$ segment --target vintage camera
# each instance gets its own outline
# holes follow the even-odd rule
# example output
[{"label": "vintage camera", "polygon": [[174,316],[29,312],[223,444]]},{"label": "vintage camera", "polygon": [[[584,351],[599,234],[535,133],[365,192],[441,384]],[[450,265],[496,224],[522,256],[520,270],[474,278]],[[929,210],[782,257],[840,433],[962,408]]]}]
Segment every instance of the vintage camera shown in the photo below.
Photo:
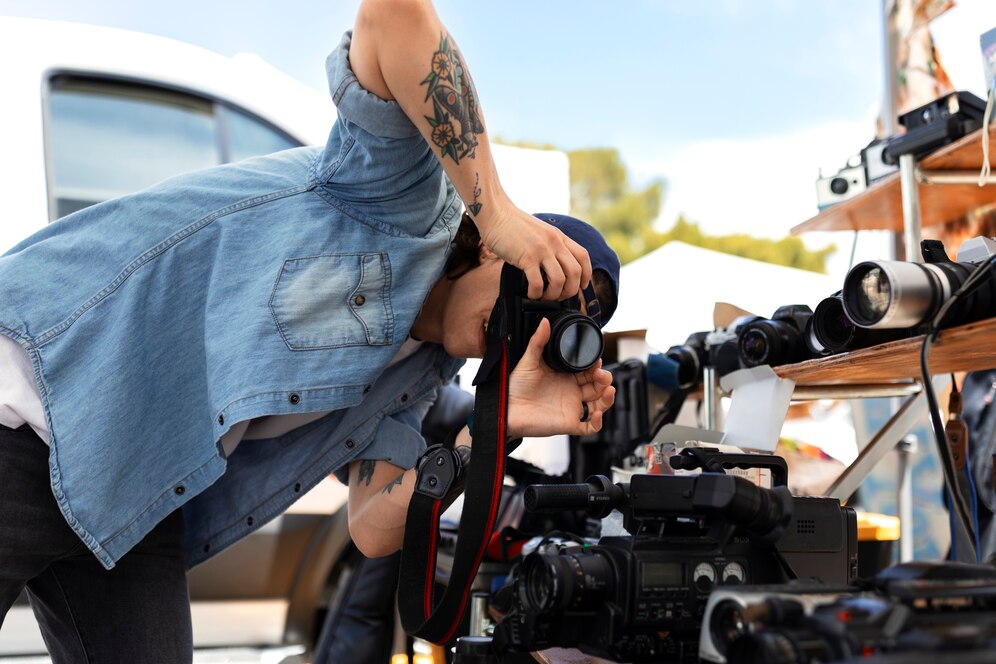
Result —
[{"label": "vintage camera", "polygon": [[813,313],[808,305],[782,305],[774,313],[770,319],[759,319],[744,326],[738,334],[738,347],[740,362],[745,367],[753,367],[767,364],[773,366],[801,361],[813,357],[805,342],[807,324]]},{"label": "vintage camera", "polygon": [[702,381],[703,367],[710,366],[715,368],[718,375],[722,376],[741,368],[737,347],[737,334],[744,326],[761,318],[756,316],[746,315],[734,319],[727,328],[693,333],[687,339],[684,344],[672,346],[662,355],[675,364],[671,370],[675,377],[663,382],[674,385],[663,384],[659,381],[655,381],[660,387],[686,390],[692,388]]},{"label": "vintage camera", "polygon": [[554,646],[571,647],[626,662],[682,662],[697,658],[701,620],[711,590],[748,583],[783,583],[793,576],[820,578],[829,583],[848,584],[857,574],[856,519],[853,511],[828,498],[793,498],[783,485],[770,490],[757,487],[741,477],[716,473],[694,475],[634,475],[629,483],[612,484],[606,477],[594,476],[581,485],[533,485],[526,491],[526,509],[585,510],[592,516],[603,517],[618,508],[629,536],[605,536],[595,545],[532,553],[523,560],[505,588],[511,595],[511,609],[495,630],[495,646],[500,651],[532,651]]},{"label": "vintage camera", "polygon": [[601,329],[593,319],[581,313],[579,296],[558,302],[528,299],[527,294],[528,282],[523,271],[506,262],[502,269],[499,295],[489,321],[487,332],[488,350],[483,359],[475,384],[484,376],[490,375],[498,359],[492,352],[502,342],[508,345],[510,363],[514,366],[524,354],[530,339],[543,317],[550,320],[551,336],[543,350],[543,359],[553,370],[577,373],[592,367],[601,356],[604,345]]},{"label": "vintage camera", "polygon": [[[977,237],[966,241],[959,250],[956,263],[949,259],[941,242],[936,240],[924,240],[921,245],[924,264],[901,261],[866,261],[854,266],[846,276],[841,295],[844,310],[848,318],[859,327],[873,329],[913,328],[930,321],[977,267],[984,263],[989,264],[996,252],[996,242],[989,238]],[[993,316],[996,311],[996,285],[990,265],[979,286],[955,303],[942,321],[942,326],[957,325]]]},{"label": "vintage camera", "polygon": [[918,159],[947,144],[956,140],[980,127],[983,121],[986,102],[971,93],[962,91],[950,93],[904,114],[898,118],[899,123],[906,128],[906,132],[891,139],[884,153],[884,159],[896,164],[900,155],[913,154]]},{"label": "vintage camera", "polygon": [[891,142],[891,138],[882,140],[877,139],[873,141],[861,151],[861,158],[866,178],[867,186],[897,171],[898,165],[896,160],[887,155],[886,151]]},{"label": "vintage camera", "polygon": [[909,331],[901,329],[888,329],[872,330],[856,326],[847,316],[844,310],[841,290],[820,302],[807,323],[805,340],[807,346],[814,356],[828,355],[863,348],[904,338],[909,336]]},{"label": "vintage camera", "polygon": [[820,176],[816,182],[817,203],[819,209],[823,210],[833,205],[849,199],[861,193],[867,189],[867,176],[863,165],[849,162],[847,166],[834,175],[827,177]]}]

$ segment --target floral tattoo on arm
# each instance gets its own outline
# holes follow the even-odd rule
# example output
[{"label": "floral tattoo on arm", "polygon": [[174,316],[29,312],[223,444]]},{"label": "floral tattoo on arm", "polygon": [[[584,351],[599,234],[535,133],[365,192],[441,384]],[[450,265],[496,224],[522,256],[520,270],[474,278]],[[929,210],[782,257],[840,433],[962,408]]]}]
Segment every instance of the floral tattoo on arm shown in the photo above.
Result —
[{"label": "floral tattoo on arm", "polygon": [[459,51],[451,47],[449,36],[443,33],[438,48],[432,58],[430,71],[421,84],[427,86],[425,101],[432,100],[434,116],[425,116],[431,128],[432,141],[441,151],[442,157],[451,157],[457,165],[464,158],[474,159],[478,143],[477,136],[484,133],[485,129],[479,113],[476,91]]}]

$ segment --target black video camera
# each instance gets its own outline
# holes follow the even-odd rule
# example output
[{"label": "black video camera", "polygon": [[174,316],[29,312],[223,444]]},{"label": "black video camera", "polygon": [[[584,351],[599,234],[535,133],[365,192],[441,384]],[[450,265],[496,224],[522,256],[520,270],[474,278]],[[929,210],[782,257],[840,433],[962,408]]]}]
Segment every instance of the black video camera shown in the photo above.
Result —
[{"label": "black video camera", "polygon": [[558,546],[526,555],[503,591],[512,608],[495,629],[494,644],[497,652],[541,650],[552,646],[569,647],[627,662],[673,662],[696,661],[702,617],[713,587],[750,583],[782,583],[795,576],[818,577],[829,583],[849,583],[857,574],[857,532],[855,512],[828,498],[793,498],[784,485],[771,490],[757,487],[741,477],[712,472],[695,475],[634,475],[629,483],[613,484],[605,477],[594,476],[581,485],[533,485],[526,490],[527,510],[585,510],[592,516],[606,516],[614,509],[621,511],[627,536],[604,536],[594,545]]}]

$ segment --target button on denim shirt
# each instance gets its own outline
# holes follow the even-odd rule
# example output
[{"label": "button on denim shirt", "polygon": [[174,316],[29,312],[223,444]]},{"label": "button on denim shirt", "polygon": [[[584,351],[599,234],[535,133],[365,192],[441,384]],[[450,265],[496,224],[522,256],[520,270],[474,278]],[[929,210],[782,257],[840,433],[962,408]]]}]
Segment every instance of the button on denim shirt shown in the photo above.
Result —
[{"label": "button on denim shirt", "polygon": [[[275,516],[331,472],[358,458],[384,459],[410,468],[425,446],[418,429],[439,385],[453,376],[460,364],[435,345],[426,343],[413,356],[387,367],[405,340],[429,290],[439,278],[459,220],[460,202],[429,147],[396,103],[384,101],[363,89],[348,66],[349,32],[326,63],[338,117],[324,148],[302,148],[172,178],[150,189],[85,209],[48,226],[0,257],[0,332],[19,343],[31,358],[51,434],[50,470],[53,492],[68,523],[108,569],[170,512],[184,508],[189,565],[209,557]],[[328,415],[274,439],[246,441],[226,461],[217,441],[234,423],[256,417],[325,411]]]}]

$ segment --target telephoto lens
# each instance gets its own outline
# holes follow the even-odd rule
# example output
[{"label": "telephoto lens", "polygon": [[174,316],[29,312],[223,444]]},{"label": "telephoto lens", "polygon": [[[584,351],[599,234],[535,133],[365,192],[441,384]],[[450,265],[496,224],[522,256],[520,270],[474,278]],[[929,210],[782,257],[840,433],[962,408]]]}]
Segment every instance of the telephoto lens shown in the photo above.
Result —
[{"label": "telephoto lens", "polygon": [[747,324],[738,333],[738,348],[741,362],[744,367],[752,367],[764,365],[776,366],[810,359],[812,355],[805,342],[806,325],[812,314],[812,310],[806,305],[787,305],[778,308],[770,319],[760,319]]},{"label": "telephoto lens", "polygon": [[[975,260],[954,262],[948,259],[940,242],[926,239],[921,245],[926,262],[922,264],[898,261],[871,261],[860,263],[850,270],[845,279],[841,297],[846,316],[859,327],[873,329],[913,328],[929,322],[966,280],[981,262],[989,260],[996,248],[996,243],[986,238],[974,238],[965,243],[959,253],[959,259],[966,255]],[[991,268],[978,287],[955,303],[942,322],[942,326],[958,325],[994,316],[994,282]]]},{"label": "telephoto lens", "polygon": [[807,324],[805,340],[808,348],[815,355],[829,355],[871,346],[909,336],[909,331],[902,329],[894,329],[872,330],[856,326],[846,315],[840,291],[819,302]]}]

